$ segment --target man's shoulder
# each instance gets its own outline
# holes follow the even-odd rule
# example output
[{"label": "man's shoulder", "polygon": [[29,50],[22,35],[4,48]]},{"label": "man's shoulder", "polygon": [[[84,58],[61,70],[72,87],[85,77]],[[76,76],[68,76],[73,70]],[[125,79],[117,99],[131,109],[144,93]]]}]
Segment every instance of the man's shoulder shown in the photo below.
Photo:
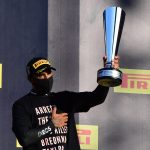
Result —
[{"label": "man's shoulder", "polygon": [[53,96],[63,96],[73,94],[77,94],[81,92],[70,91],[66,90],[63,91],[53,92],[51,92],[52,97]]},{"label": "man's shoulder", "polygon": [[28,103],[30,95],[29,93],[25,95],[16,100],[13,104],[14,105],[26,105],[24,104]]}]

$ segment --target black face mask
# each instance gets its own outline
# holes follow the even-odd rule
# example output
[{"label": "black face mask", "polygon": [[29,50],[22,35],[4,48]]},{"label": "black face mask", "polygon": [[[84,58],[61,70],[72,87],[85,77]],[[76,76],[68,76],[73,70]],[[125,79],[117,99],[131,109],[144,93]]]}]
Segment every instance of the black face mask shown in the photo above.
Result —
[{"label": "black face mask", "polygon": [[51,77],[47,79],[36,79],[35,77],[34,82],[34,89],[37,94],[47,94],[51,91],[53,83],[53,77]]}]

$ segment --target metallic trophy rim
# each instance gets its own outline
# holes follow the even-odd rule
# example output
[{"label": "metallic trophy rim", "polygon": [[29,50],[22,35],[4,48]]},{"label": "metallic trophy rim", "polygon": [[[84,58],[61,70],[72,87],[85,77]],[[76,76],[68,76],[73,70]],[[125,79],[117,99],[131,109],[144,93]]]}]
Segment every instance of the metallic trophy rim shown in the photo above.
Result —
[{"label": "metallic trophy rim", "polygon": [[107,68],[103,68],[103,69],[98,70],[98,74],[97,72],[98,76],[97,80],[98,84],[99,84],[106,87],[112,87],[119,86],[122,82],[122,71],[121,71],[118,69],[111,68],[108,70]]}]

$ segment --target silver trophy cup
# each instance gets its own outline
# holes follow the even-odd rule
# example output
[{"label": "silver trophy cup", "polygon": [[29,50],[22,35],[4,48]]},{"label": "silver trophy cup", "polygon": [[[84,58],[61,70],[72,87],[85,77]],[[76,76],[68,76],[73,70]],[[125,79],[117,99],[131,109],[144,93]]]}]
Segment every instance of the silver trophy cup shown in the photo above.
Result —
[{"label": "silver trophy cup", "polygon": [[118,7],[109,7],[105,9],[103,13],[104,32],[105,48],[105,54],[107,58],[105,67],[99,70],[98,71],[97,76],[97,80],[98,84],[103,85],[101,86],[112,87],[119,86],[122,82],[122,72],[118,69],[113,68],[112,63],[112,62],[117,54],[118,54],[118,49],[122,32],[123,27],[125,18],[125,13],[122,8]]}]

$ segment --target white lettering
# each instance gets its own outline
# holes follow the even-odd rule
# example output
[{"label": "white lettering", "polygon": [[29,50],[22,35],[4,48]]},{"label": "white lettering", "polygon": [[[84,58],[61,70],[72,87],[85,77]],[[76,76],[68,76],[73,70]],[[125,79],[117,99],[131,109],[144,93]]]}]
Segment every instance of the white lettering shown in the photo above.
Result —
[{"label": "white lettering", "polygon": [[40,117],[38,118],[39,124],[39,125],[43,125],[47,123],[48,121],[48,116],[44,117]]},{"label": "white lettering", "polygon": [[61,145],[57,146],[59,147],[47,148],[41,149],[44,150],[64,150],[64,146],[59,146]]},{"label": "white lettering", "polygon": [[36,114],[39,115],[40,113],[38,109],[36,108],[35,107]]},{"label": "white lettering", "polygon": [[67,140],[66,136],[57,136],[55,137],[51,137],[42,139],[41,142],[42,146],[56,145],[62,143],[66,143],[67,141]]},{"label": "white lettering", "polygon": [[46,113],[52,113],[52,106],[51,105],[49,106],[43,106],[35,108],[36,115],[38,115]]},{"label": "white lettering", "polygon": [[63,134],[67,133],[68,129],[67,126],[63,126],[65,127],[55,128],[55,134]]},{"label": "white lettering", "polygon": [[[49,125],[47,128],[43,129],[43,130],[38,132],[38,137],[42,137],[40,136],[44,135],[48,133],[51,132],[51,127]],[[52,133],[50,133],[50,134],[51,134]]]}]

